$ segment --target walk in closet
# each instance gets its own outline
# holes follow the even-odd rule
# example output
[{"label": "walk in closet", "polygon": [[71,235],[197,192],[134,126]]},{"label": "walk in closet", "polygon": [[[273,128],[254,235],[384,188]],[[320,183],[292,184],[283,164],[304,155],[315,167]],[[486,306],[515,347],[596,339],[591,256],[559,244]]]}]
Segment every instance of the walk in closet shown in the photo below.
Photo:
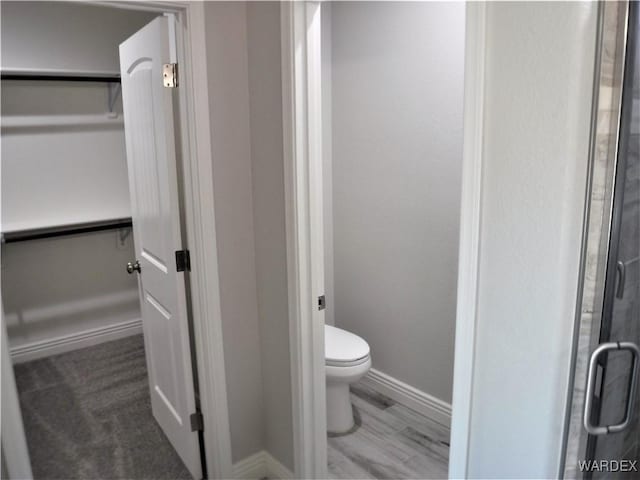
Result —
[{"label": "walk in closet", "polygon": [[38,2],[2,2],[2,298],[13,362],[28,361],[140,332],[139,304],[136,279],[126,273],[125,265],[134,257],[118,59],[118,44],[153,18],[150,14],[102,7]]},{"label": "walk in closet", "polygon": [[3,327],[6,331],[34,478],[192,478],[152,415],[137,275],[127,271],[127,264],[135,260],[120,73],[119,45],[159,16],[155,13],[70,2],[2,2],[1,176],[2,282]]}]

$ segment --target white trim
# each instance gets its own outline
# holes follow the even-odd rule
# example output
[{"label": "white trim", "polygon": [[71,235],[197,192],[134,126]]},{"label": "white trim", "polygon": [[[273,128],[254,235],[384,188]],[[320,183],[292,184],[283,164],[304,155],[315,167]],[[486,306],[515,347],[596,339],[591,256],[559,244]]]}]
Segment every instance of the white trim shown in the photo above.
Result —
[{"label": "white trim", "polygon": [[292,472],[275,458],[267,452],[265,452],[266,466],[266,471],[268,479],[279,479],[283,480],[292,479],[296,478]]},{"label": "white trim", "polygon": [[290,479],[294,478],[293,474],[277,460],[264,449],[238,462],[233,465],[233,479],[257,480],[265,478],[274,479]]},{"label": "white trim", "polygon": [[72,333],[44,340],[33,342],[10,348],[10,352],[11,358],[14,364],[30,361],[88,347],[142,333],[142,327],[141,318],[119,322],[104,326]]},{"label": "white trim", "polygon": [[320,2],[283,2],[281,6],[284,157],[290,342],[295,478],[326,478],[327,461],[326,418],[326,393],[324,355],[324,312],[317,309],[317,296],[324,294],[322,175],[322,154]]},{"label": "white trim", "polygon": [[459,258],[453,394],[449,468],[449,478],[468,478],[469,437],[470,431],[474,373],[474,363],[477,314],[477,294],[479,275],[479,259],[481,219],[484,99],[486,42],[486,4],[482,2],[466,2],[464,105],[464,128]]},{"label": "white trim", "polygon": [[189,2],[180,6],[176,28],[178,36],[178,56],[182,72],[181,85],[178,89],[182,138],[182,176],[185,203],[184,207],[187,244],[191,254],[192,271],[188,275],[190,287],[191,307],[198,374],[199,394],[204,422],[203,431],[208,478],[229,478],[232,470],[231,444],[220,300],[211,149],[211,131],[209,109],[204,2]]},{"label": "white trim", "polygon": [[156,12],[160,14],[169,13],[175,13],[185,11],[188,7],[184,0],[172,1],[148,0],[90,0],[70,0],[78,3],[82,3],[97,6],[102,6],[127,10],[144,11]]},{"label": "white trim", "polygon": [[260,451],[247,457],[233,465],[232,470],[232,478],[237,479],[256,480],[264,478],[267,476],[266,470],[265,451]]},{"label": "white trim", "polygon": [[116,79],[120,77],[120,71],[94,70],[90,71],[86,70],[80,70],[60,68],[41,69],[35,68],[2,68],[2,74],[13,75],[36,75],[59,76],[63,77],[65,76],[88,77],[112,77]]},{"label": "white trim", "polygon": [[2,457],[2,478],[6,471],[8,479],[21,479],[25,480],[33,478],[23,422],[13,368],[10,360],[4,311],[2,308],[0,323],[0,370],[0,388],[1,422],[0,434]]},{"label": "white trim", "polygon": [[[125,125],[122,116],[114,117],[110,117],[106,114],[89,115],[87,114],[81,114],[77,115],[46,115],[10,116],[2,117],[0,121],[0,126],[1,130],[38,128],[47,127],[72,126],[81,125],[79,126],[98,125]],[[4,233],[8,233],[6,229]]]},{"label": "white trim", "polygon": [[414,410],[428,418],[449,428],[451,423],[451,404],[450,404],[384,373],[372,368],[362,380],[364,384],[385,395],[401,404]]}]

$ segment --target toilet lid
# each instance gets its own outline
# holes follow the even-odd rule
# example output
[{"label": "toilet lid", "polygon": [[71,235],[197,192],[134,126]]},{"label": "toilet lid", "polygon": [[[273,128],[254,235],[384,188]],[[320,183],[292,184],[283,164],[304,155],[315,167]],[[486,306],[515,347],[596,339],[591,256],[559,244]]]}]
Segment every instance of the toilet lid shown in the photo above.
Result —
[{"label": "toilet lid", "polygon": [[365,340],[354,334],[338,328],[329,325],[325,325],[325,357],[327,361],[334,362],[352,362],[367,357],[370,352],[369,346]]}]

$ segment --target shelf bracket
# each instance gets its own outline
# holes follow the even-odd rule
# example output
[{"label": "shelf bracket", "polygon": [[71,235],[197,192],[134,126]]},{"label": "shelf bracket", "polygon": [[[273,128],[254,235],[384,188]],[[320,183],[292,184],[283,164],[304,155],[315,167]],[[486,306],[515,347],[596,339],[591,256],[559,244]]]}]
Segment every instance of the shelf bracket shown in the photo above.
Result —
[{"label": "shelf bracket", "polygon": [[119,115],[115,111],[115,105],[119,96],[121,92],[121,82],[111,82],[107,84],[108,94],[108,116],[111,118],[115,118]]},{"label": "shelf bracket", "polygon": [[126,240],[132,232],[132,227],[123,227],[125,228],[120,228],[118,232],[119,237],[120,245],[124,245],[124,244]]}]

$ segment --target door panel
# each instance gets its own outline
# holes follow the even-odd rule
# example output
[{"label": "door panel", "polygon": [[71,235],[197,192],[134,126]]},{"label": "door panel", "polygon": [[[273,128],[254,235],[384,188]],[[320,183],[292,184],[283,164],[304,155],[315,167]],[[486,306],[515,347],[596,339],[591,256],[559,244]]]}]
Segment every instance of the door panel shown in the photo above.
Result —
[{"label": "door panel", "polygon": [[169,62],[168,17],[158,17],[123,43],[120,47],[121,77],[135,249],[141,268],[139,276],[143,326],[153,415],[193,476],[200,479],[202,475],[198,435],[191,431],[190,415],[196,411],[193,370],[191,359],[184,273],[176,272],[175,252],[182,248],[180,225],[172,99],[173,89],[164,87],[162,80],[162,65]]},{"label": "door panel", "polygon": [[[637,2],[630,2],[629,22],[622,109],[611,237],[606,279],[600,343],[614,342],[630,342],[640,346],[640,92],[640,49],[637,44],[640,30],[640,15]],[[631,365],[632,356],[629,351],[617,350],[601,356],[598,365],[602,379],[595,393],[592,424],[607,426],[618,424],[625,417],[633,380]],[[636,468],[640,468],[640,393],[636,387],[635,398],[631,407],[631,423],[623,432],[588,436],[587,457],[593,460],[622,460],[637,461]],[[639,472],[602,472],[594,471],[591,478],[638,478]]]}]

